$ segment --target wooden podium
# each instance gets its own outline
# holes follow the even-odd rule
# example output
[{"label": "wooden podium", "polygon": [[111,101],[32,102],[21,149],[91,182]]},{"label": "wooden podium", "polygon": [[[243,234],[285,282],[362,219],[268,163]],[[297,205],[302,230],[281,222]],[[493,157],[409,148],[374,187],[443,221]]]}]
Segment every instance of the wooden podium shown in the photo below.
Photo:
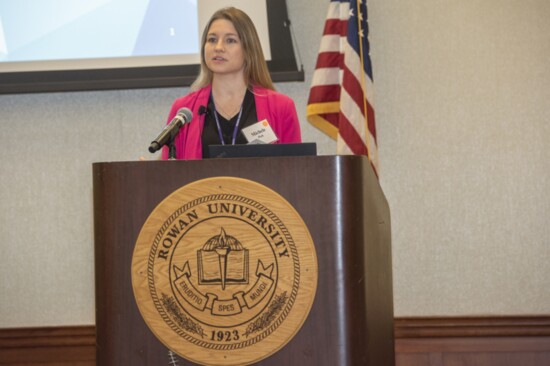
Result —
[{"label": "wooden podium", "polygon": [[[261,365],[340,366],[370,365],[375,366],[394,365],[392,277],[390,221],[388,204],[367,159],[359,156],[313,156],[265,158],[219,159],[196,161],[165,161],[98,163],[93,164],[94,196],[97,361],[99,366],[140,365],[170,365],[169,351],[148,328],[138,309],[132,288],[131,269],[132,255],[140,230],[150,214],[162,200],[180,187],[204,178],[228,176],[251,180],[268,187],[286,199],[300,215],[308,228],[314,243],[318,262],[318,279],[315,299],[309,315],[300,330],[283,348],[257,364]],[[176,355],[177,365],[196,365]]]}]

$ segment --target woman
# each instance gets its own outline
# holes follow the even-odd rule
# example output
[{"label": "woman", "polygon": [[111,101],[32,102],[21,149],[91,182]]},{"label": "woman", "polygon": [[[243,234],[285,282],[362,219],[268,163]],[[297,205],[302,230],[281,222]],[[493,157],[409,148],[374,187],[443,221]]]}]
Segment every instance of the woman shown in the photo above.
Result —
[{"label": "woman", "polygon": [[[267,67],[256,30],[249,16],[237,8],[229,7],[217,11],[210,19],[202,36],[201,47],[201,67],[200,74],[191,87],[192,93],[176,100],[172,106],[168,120],[170,122],[180,108],[186,107],[193,111],[193,119],[181,129],[175,140],[176,154],[177,159],[201,159],[208,150],[208,145],[231,144],[244,144],[248,142],[240,132],[243,128],[260,121],[267,120],[278,138],[278,143],[302,142],[298,117],[292,99],[275,91]],[[167,160],[168,152],[165,146],[162,156]]]}]

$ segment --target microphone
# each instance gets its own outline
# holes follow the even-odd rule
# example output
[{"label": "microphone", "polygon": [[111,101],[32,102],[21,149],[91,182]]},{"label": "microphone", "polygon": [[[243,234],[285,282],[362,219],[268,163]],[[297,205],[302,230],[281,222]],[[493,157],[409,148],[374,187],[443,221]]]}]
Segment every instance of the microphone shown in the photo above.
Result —
[{"label": "microphone", "polygon": [[198,110],[198,112],[199,116],[203,115],[207,115],[209,112],[208,108],[206,106],[202,105],[201,105]]},{"label": "microphone", "polygon": [[153,153],[157,151],[173,139],[179,131],[180,128],[185,124],[190,122],[193,116],[191,111],[187,108],[182,108],[178,110],[176,115],[172,120],[161,132],[156,139],[152,141],[149,148],[149,152]]}]

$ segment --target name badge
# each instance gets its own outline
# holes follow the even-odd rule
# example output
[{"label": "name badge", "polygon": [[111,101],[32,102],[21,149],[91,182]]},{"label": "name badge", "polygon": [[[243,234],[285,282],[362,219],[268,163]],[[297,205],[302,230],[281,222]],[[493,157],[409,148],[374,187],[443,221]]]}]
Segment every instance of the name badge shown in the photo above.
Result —
[{"label": "name badge", "polygon": [[263,120],[252,125],[242,129],[242,132],[249,144],[269,144],[278,141],[278,138],[272,129],[267,120]]}]

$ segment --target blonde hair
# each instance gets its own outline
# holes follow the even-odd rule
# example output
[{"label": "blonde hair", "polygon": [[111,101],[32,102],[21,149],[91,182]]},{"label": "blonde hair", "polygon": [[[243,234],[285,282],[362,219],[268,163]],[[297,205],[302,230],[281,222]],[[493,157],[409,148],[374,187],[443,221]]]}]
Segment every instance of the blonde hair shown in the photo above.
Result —
[{"label": "blonde hair", "polygon": [[217,20],[222,19],[230,21],[236,29],[241,42],[244,58],[244,72],[245,82],[250,89],[254,85],[258,85],[268,89],[274,90],[273,83],[267,67],[257,32],[253,23],[249,16],[239,9],[232,7],[228,7],[219,10],[212,15],[203,32],[201,42],[201,61],[200,72],[197,78],[191,86],[191,90],[196,90],[211,84],[213,79],[213,73],[207,66],[205,60],[204,51],[208,32],[212,23]]}]

